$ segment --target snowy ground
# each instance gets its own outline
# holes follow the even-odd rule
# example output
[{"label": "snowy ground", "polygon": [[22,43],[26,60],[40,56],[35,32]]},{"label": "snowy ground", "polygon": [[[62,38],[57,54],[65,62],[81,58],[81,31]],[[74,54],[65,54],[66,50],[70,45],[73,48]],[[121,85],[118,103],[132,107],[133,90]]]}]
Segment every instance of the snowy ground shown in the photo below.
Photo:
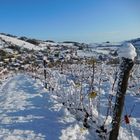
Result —
[{"label": "snowy ground", "polygon": [[[84,129],[81,123],[76,121],[72,115],[68,111],[68,110],[63,107],[62,104],[58,103],[57,98],[52,92],[48,92],[44,87],[40,81],[34,79],[30,76],[22,74],[18,74],[13,76],[9,75],[9,78],[5,79],[0,87],[0,140],[60,140],[96,140],[95,135],[95,131],[91,132]],[[133,111],[132,115],[130,119],[130,125],[126,125],[124,121],[122,122],[122,126],[120,130],[119,136],[119,140],[140,140],[140,115],[139,110],[140,104],[140,100],[139,96],[128,93],[126,97],[125,105],[127,110],[128,115],[133,107],[135,103],[135,107]],[[124,109],[124,116],[126,112]]]},{"label": "snowy ground", "polygon": [[79,139],[82,140],[86,139],[86,135],[88,134],[87,130],[85,130],[81,129],[74,118],[56,101],[55,100],[55,96],[53,96],[43,89],[43,86],[38,82],[30,77],[26,75],[26,76],[19,74],[8,79],[0,88],[0,140],[56,140],[60,139],[65,140],[75,140]]}]

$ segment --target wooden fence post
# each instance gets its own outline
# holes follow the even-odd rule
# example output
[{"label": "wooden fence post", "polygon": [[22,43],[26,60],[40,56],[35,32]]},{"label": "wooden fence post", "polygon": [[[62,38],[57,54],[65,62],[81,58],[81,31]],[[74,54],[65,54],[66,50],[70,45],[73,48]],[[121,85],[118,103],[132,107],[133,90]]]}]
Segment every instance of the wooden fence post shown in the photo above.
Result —
[{"label": "wooden fence post", "polygon": [[110,133],[109,140],[117,140],[117,138],[119,134],[119,130],[120,126],[121,118],[122,113],[124,104],[126,91],[127,89],[128,81],[130,73],[131,70],[134,64],[134,59],[136,55],[135,49],[133,45],[132,44],[128,44],[124,50],[122,50],[121,55],[122,62],[121,62],[120,66],[120,70],[118,82],[118,86],[117,91],[115,104],[113,112],[112,127],[112,131]]}]

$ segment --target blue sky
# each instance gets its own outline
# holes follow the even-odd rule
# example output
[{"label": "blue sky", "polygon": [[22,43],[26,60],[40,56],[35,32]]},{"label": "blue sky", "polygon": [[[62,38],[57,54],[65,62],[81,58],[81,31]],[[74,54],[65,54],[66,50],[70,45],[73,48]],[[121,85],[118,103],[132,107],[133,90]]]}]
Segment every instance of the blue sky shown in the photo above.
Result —
[{"label": "blue sky", "polygon": [[140,37],[140,0],[0,0],[0,32],[10,33],[16,35],[21,36],[25,36],[33,38],[45,39],[49,39],[57,41],[61,41],[70,40],[84,42],[89,42],[120,41]]}]

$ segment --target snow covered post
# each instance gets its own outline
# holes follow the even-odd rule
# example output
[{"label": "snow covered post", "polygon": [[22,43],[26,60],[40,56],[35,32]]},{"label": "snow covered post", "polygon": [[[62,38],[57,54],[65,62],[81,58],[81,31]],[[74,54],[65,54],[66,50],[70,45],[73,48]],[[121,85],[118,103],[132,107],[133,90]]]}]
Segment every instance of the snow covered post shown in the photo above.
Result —
[{"label": "snow covered post", "polygon": [[46,73],[46,63],[47,57],[44,56],[43,59],[44,72],[45,85],[45,88],[47,88],[47,84],[46,79],[47,78]]},{"label": "snow covered post", "polygon": [[117,91],[115,104],[113,112],[112,127],[112,131],[110,133],[109,140],[117,140],[117,139],[119,132],[121,117],[123,109],[125,97],[126,92],[127,88],[128,81],[130,73],[131,70],[134,64],[134,59],[136,56],[136,51],[134,47],[131,43],[127,43],[123,44],[123,47],[121,47],[119,52],[119,56],[121,59],[120,69],[118,82],[118,86]]}]

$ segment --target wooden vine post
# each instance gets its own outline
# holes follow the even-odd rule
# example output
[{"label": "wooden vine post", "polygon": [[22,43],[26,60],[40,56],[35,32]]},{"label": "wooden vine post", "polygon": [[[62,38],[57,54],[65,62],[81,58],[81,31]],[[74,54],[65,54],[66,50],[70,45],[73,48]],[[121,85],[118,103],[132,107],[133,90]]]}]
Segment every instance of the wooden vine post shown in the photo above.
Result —
[{"label": "wooden vine post", "polygon": [[46,90],[47,88],[47,80],[46,82],[47,74],[46,68],[47,66],[46,62],[47,58],[45,56],[43,59],[44,72],[44,76],[45,84],[44,82],[45,86]]},{"label": "wooden vine post", "polygon": [[125,96],[127,88],[128,81],[131,70],[134,64],[134,59],[136,56],[136,54],[135,49],[133,45],[129,43],[125,44],[124,44],[122,48],[120,50],[119,55],[121,59],[120,69],[118,82],[118,86],[116,96],[115,104],[113,112],[112,125],[112,131],[110,133],[109,140],[117,140],[119,134],[119,130],[120,126],[121,118],[123,110],[124,103],[125,99]]}]

